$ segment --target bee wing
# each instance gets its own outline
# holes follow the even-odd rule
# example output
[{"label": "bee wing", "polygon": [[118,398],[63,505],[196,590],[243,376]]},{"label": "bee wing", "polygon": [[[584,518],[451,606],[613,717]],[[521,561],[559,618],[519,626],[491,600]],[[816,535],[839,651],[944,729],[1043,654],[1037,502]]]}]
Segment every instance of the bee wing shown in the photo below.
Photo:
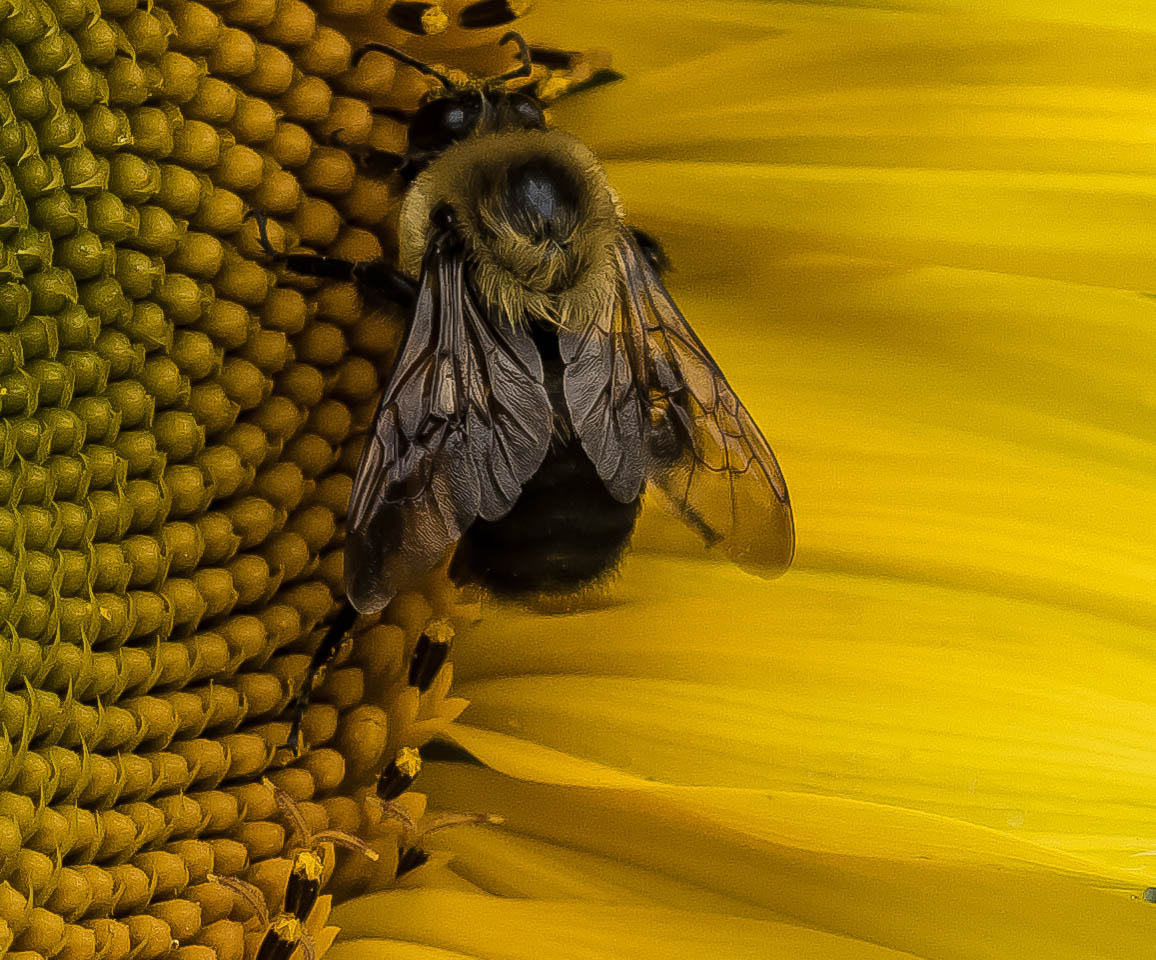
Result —
[{"label": "bee wing", "polygon": [[623,231],[615,250],[620,270],[620,288],[612,306],[581,331],[563,334],[563,359],[567,361],[565,392],[572,420],[587,453],[612,494],[635,492],[644,476],[659,499],[712,546],[718,544],[732,561],[763,575],[779,575],[790,565],[794,550],[793,519],[786,484],[770,446],[704,346],[688,324],[632,238]]},{"label": "bee wing", "polygon": [[563,391],[572,424],[586,453],[609,492],[620,502],[629,503],[638,498],[646,475],[646,388],[648,377],[645,367],[646,346],[641,325],[622,313],[621,294],[617,300],[608,298],[593,317],[582,318],[581,329],[559,329],[558,334],[560,354],[564,364]]},{"label": "bee wing", "polygon": [[405,343],[381,399],[354,480],[348,516],[344,579],[350,602],[362,613],[377,612],[410,580],[434,567],[476,518],[497,519],[509,511],[525,483],[541,466],[551,437],[552,411],[544,385],[541,358],[526,329],[502,317],[486,317],[467,286],[463,254],[444,250],[435,242],[423,265],[416,304]]}]

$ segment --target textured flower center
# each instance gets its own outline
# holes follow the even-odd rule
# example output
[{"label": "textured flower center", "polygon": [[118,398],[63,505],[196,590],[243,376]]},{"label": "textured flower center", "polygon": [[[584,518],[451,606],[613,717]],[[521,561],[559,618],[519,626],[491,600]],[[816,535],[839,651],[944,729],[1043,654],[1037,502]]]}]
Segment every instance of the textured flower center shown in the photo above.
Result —
[{"label": "textured flower center", "polygon": [[[423,826],[424,799],[407,791],[421,765],[416,750],[464,706],[446,698],[448,635],[435,619],[453,614],[452,592],[442,576],[394,601],[381,623],[363,625],[315,690],[302,727],[307,747],[298,760],[285,751],[289,707],[323,627],[342,599],[342,526],[363,431],[402,330],[401,317],[366,310],[351,285],[312,281],[272,267],[250,211],[269,216],[269,238],[278,250],[311,249],[359,261],[389,254],[399,188],[380,158],[405,150],[404,118],[427,88],[427,79],[377,52],[352,62],[363,40],[423,44],[413,55],[487,75],[506,67],[512,52],[496,43],[523,3],[398,4],[371,13],[367,0],[238,0],[228,3],[55,0],[0,0],[0,605],[5,621],[0,712],[0,947],[61,958],[238,958],[253,954],[266,934],[297,944],[304,923],[316,941],[322,918],[279,913],[291,881],[336,894],[382,887],[426,858],[416,840],[450,820]],[[542,91],[558,91],[592,76],[592,66],[552,51],[535,72]],[[358,836],[379,856],[321,857],[310,840]],[[222,879],[248,883],[264,897],[271,917],[267,928]]]}]

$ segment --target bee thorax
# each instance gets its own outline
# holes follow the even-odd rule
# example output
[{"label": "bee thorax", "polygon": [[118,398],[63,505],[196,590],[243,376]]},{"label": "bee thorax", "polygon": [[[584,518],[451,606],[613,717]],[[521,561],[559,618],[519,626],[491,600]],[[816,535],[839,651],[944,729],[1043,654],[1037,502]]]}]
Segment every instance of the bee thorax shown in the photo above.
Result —
[{"label": "bee thorax", "polygon": [[562,243],[568,240],[578,221],[581,202],[581,187],[575,180],[572,173],[547,157],[534,157],[507,170],[503,196],[506,216],[514,229],[534,243],[552,240]]}]

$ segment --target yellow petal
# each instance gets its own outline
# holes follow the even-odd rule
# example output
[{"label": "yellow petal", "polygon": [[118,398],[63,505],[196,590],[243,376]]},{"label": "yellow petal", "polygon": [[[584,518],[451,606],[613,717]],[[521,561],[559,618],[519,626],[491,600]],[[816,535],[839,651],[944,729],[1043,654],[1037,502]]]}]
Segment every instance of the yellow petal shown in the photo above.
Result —
[{"label": "yellow petal", "polygon": [[[1156,932],[1156,916],[1143,901],[1090,884],[1077,861],[991,831],[935,817],[833,798],[639,785],[632,789],[579,789],[513,781],[476,767],[436,764],[428,770],[435,792],[453,802],[479,802],[510,817],[506,828],[487,844],[446,834],[443,841],[458,854],[453,867],[483,890],[500,892],[502,899],[459,893],[443,897],[384,894],[347,904],[337,914],[350,943],[337,951],[368,947],[365,936],[427,942],[480,957],[518,958],[535,954],[566,957],[690,956],[708,945],[725,955],[792,956],[874,956],[869,950],[884,948],[923,958],[1053,957],[1086,960],[1128,956]],[[587,872],[597,860],[650,874],[668,886],[672,877],[703,890],[701,905],[638,906],[639,890],[627,884],[620,900],[586,899],[584,931],[555,926],[549,918],[573,920],[577,901],[539,894],[534,884],[539,874],[555,876],[577,869],[575,851],[584,858]],[[741,917],[724,911],[718,895],[743,903]],[[814,941],[807,927],[841,939]],[[590,931],[610,931],[605,941],[584,939]]]},{"label": "yellow petal", "polygon": [[[930,263],[1140,289],[1156,286],[1156,269],[1145,252],[1156,221],[1156,155],[1149,136],[1156,114],[1143,71],[1156,53],[1156,33],[1049,22],[1001,21],[841,9],[818,18],[784,14],[778,35],[683,61],[671,48],[671,63],[589,98],[577,97],[556,107],[557,120],[598,150],[633,219],[673,244],[676,264],[733,260],[738,276],[754,263],[778,262],[817,251],[915,264]],[[711,231],[712,244],[700,243],[704,228]]]},{"label": "yellow petal", "polygon": [[[512,614],[478,630],[478,648],[462,652],[462,688],[474,703],[457,736],[472,751],[477,745],[463,732],[471,726],[516,737],[527,754],[516,768],[509,756],[485,759],[516,776],[614,786],[607,773],[578,767],[558,773],[536,752],[541,746],[662,783],[759,787],[825,793],[937,812],[1079,853],[1103,868],[1130,870],[1141,887],[1153,867],[1135,856],[1156,846],[1149,810],[1156,780],[1149,742],[1156,676],[1144,653],[1148,632],[1043,605],[907,582],[795,572],[775,585],[758,584],[722,567],[639,558],[628,568],[625,589],[641,599],[564,622]],[[718,612],[729,604],[742,610],[724,617]]]},{"label": "yellow petal", "polygon": [[[401,958],[438,960],[464,957],[506,960],[633,958],[640,960],[699,955],[725,945],[727,958],[763,960],[902,960],[909,955],[881,947],[788,924],[655,908],[560,900],[512,901],[487,896],[413,891],[372,897],[350,904],[343,915],[346,939],[327,953],[327,960],[394,960]],[[397,951],[397,939],[449,945],[446,950]]]}]

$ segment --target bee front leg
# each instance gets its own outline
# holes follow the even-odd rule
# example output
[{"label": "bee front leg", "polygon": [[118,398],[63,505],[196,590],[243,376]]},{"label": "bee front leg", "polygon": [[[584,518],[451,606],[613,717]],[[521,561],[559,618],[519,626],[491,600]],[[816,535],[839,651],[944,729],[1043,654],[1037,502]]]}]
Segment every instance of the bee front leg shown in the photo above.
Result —
[{"label": "bee front leg", "polygon": [[290,254],[278,257],[290,270],[301,275],[355,283],[362,294],[377,300],[384,300],[397,306],[408,312],[414,308],[417,295],[416,283],[393,266],[381,260],[365,261],[353,261],[313,254]]},{"label": "bee front leg", "polygon": [[260,210],[250,210],[245,219],[251,216],[257,221],[259,241],[267,254],[293,272],[305,276],[356,283],[361,292],[373,298],[386,300],[408,312],[414,307],[417,295],[416,283],[384,260],[354,261],[316,254],[280,253],[273,248],[267,233],[267,216]]},{"label": "bee front leg", "polygon": [[341,138],[342,130],[338,129],[334,131],[326,138],[331,145],[346,151],[360,170],[368,176],[380,179],[385,179],[398,171],[405,163],[405,156],[389,151],[384,151],[368,145],[348,143]]}]

